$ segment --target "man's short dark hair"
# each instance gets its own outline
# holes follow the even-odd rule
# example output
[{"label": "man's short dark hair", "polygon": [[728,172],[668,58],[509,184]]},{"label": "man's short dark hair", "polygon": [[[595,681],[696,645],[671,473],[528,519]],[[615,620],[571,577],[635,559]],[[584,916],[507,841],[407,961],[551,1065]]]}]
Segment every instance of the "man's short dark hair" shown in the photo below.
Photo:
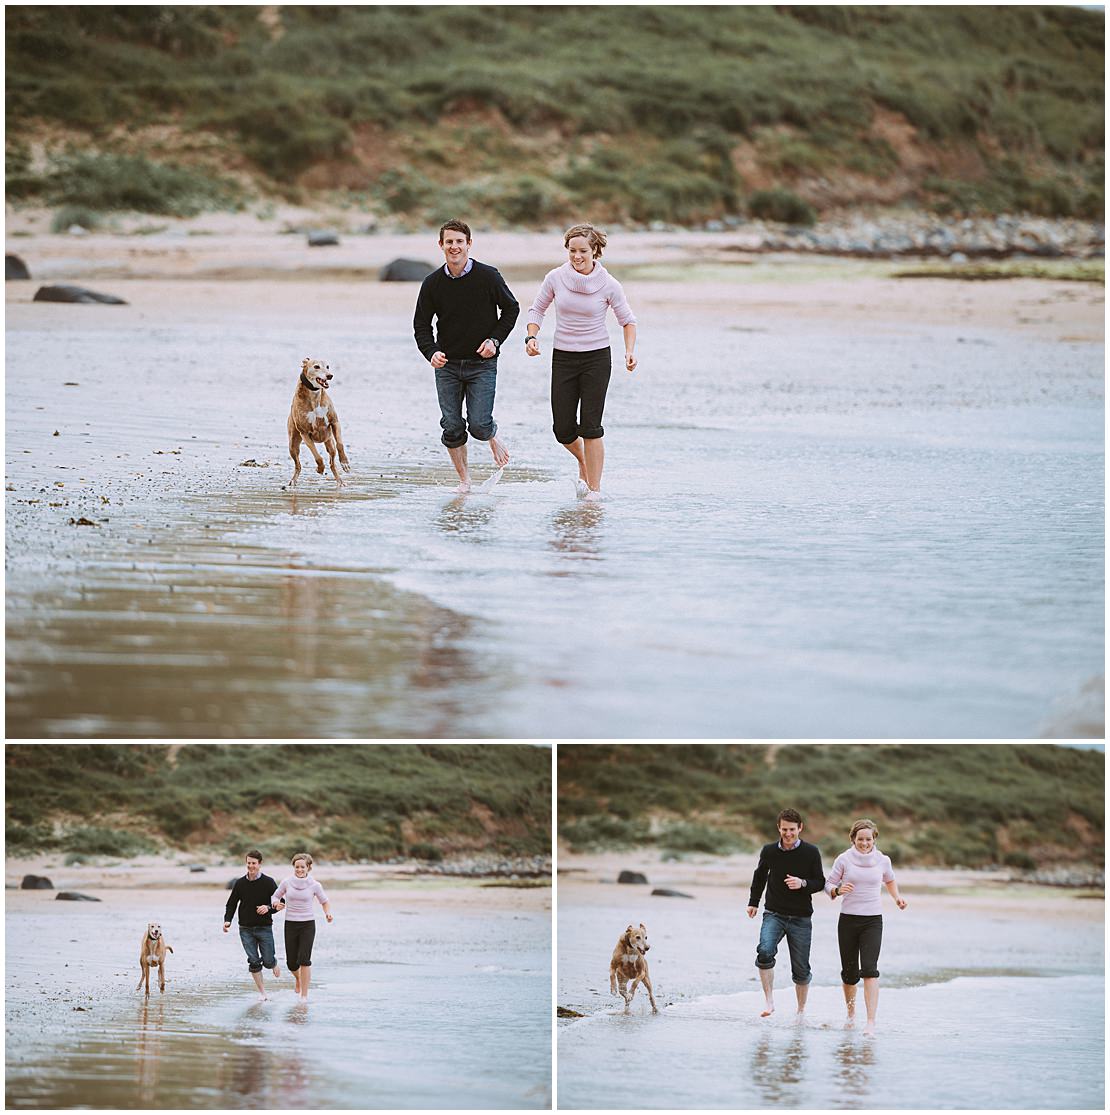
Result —
[{"label": "man's short dark hair", "polygon": [[246,853],[245,858],[253,858],[262,863],[263,857],[260,851],[256,850],[251,850]]},{"label": "man's short dark hair", "polygon": [[465,235],[468,242],[472,240],[471,229],[467,224],[457,219],[452,219],[444,223],[441,227],[439,233],[439,242],[442,243],[445,231],[449,229],[462,232]]},{"label": "man's short dark hair", "polygon": [[789,808],[781,811],[777,819],[777,824],[785,821],[797,824],[802,826],[802,817],[796,810]]}]

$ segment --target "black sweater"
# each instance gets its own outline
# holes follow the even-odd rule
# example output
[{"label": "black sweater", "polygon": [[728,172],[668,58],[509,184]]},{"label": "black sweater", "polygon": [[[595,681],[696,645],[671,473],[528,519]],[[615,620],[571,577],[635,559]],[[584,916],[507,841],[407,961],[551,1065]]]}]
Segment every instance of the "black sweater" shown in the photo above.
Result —
[{"label": "black sweater", "polygon": [[[500,273],[493,267],[474,260],[470,272],[457,279],[449,278],[442,265],[423,280],[417,302],[413,322],[414,336],[418,347],[427,361],[439,350],[452,360],[478,359],[477,350],[488,337],[503,344],[515,325],[520,307]],[[432,328],[432,316],[437,318],[435,337]]]},{"label": "black sweater", "polygon": [[[825,882],[819,849],[815,845],[799,840],[796,846],[788,851],[781,850],[777,841],[763,846],[752,881],[748,906],[757,908],[765,885],[767,889],[765,910],[789,916],[811,916],[813,912],[811,894],[824,890]],[[787,887],[785,881],[787,874],[805,879],[805,886],[796,890]]]},{"label": "black sweater", "polygon": [[260,915],[255,911],[258,905],[270,905],[270,900],[278,885],[272,878],[261,873],[255,880],[250,881],[245,874],[236,881],[231,891],[225,911],[224,923],[231,923],[237,904],[239,908],[238,925],[249,928],[272,926],[272,915],[269,909],[265,915]]}]

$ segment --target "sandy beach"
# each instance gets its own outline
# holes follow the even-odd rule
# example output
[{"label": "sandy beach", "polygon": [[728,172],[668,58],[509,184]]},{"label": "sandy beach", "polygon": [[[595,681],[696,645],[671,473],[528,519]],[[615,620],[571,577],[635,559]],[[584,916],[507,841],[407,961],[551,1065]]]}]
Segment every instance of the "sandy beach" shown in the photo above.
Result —
[{"label": "sandy beach", "polygon": [[[568,455],[550,437],[546,358],[529,362],[512,338],[501,359],[496,414],[514,461],[493,493],[455,500],[428,371],[410,338],[414,284],[377,282],[377,269],[398,255],[435,262],[434,235],[344,236],[339,248],[317,249],[250,216],[199,219],[145,235],[51,236],[17,215],[7,232],[35,279],[7,285],[7,729],[9,737],[905,737],[1097,736],[1102,730],[1102,286],[1039,280],[976,283],[892,278],[893,263],[743,255],[726,233],[647,233],[614,237],[610,255],[642,322],[637,377],[614,376],[606,410],[609,502],[600,509],[576,504]],[[294,496],[283,427],[303,356],[326,357],[355,472],[343,492],[312,473]],[[474,257],[498,263],[525,306],[544,271],[560,259],[558,236],[476,232]],[[127,307],[32,303],[43,281],[73,281],[126,298]],[[583,646],[574,625],[583,614],[595,618],[596,636]],[[491,474],[484,447],[470,449],[477,481]]]},{"label": "sandy beach", "polygon": [[[210,865],[204,875],[190,874],[186,865],[148,863],[131,872],[125,864],[64,866],[42,857],[5,866],[9,887],[27,872],[49,874],[57,889],[79,890],[100,902],[57,902],[54,891],[6,891],[6,1098],[8,1107],[205,1108],[543,1108],[550,1104],[550,889],[489,885],[490,880],[446,880],[350,866],[320,870],[336,919],[330,926],[318,918],[311,999],[307,1007],[295,1002],[290,975],[266,976],[269,1002],[258,1002],[235,931],[221,932],[226,881],[238,874],[236,865]],[[166,992],[146,998],[137,990],[139,940],[150,919],[160,920],[175,954],[168,958]],[[285,959],[279,918],[275,920],[279,963]]]},{"label": "sandy beach", "polygon": [[[558,1003],[584,1016],[558,1021],[559,1108],[858,1108],[1101,1109],[1103,1105],[1104,900],[1101,893],[1012,884],[1003,873],[899,869],[899,888],[909,904],[904,912],[885,904],[878,1034],[872,1039],[845,1025],[836,939],[837,912],[826,898],[816,897],[811,961],[814,974],[804,1020],[797,1019],[784,948],[776,972],[776,1013],[761,1020],[763,999],[754,960],[759,921],[745,917],[753,857],[690,857],[665,863],[654,852],[559,857]],[[660,1014],[653,1017],[639,992],[629,1013],[608,994],[608,955],[625,925],[643,921],[649,929],[649,962]],[[644,872],[649,886],[618,885],[615,880],[620,868]],[[654,887],[682,890],[691,898],[652,897]]]}]

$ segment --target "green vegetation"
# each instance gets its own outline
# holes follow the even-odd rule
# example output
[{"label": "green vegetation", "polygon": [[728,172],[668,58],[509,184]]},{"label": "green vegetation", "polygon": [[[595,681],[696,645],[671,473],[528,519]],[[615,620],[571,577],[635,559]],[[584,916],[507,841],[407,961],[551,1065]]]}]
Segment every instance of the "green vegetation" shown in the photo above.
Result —
[{"label": "green vegetation", "polygon": [[941,262],[892,271],[891,278],[934,278],[984,281],[1023,278],[1045,279],[1105,284],[1105,265],[1103,260],[1085,261],[1062,260],[1049,263],[1024,260],[1008,260],[996,262],[968,264]]},{"label": "green vegetation", "polygon": [[10,745],[5,749],[8,852],[47,850],[125,856],[171,848],[208,847],[236,857],[254,845],[270,858],[305,848],[333,860],[374,860],[402,856],[435,861],[453,853],[478,852],[518,856],[550,853],[550,751],[527,746],[430,745],[100,745]]},{"label": "green vegetation", "polygon": [[[224,167],[256,179],[260,189],[302,196],[305,189],[341,189],[383,212],[424,220],[458,209],[486,222],[540,225],[585,213],[605,220],[690,222],[748,212],[758,190],[791,190],[802,205],[829,204],[828,187],[853,176],[879,184],[896,174],[908,182],[899,200],[951,212],[1020,211],[1099,218],[1103,203],[1103,14],[1075,7],[729,6],[592,7],[541,7],[289,6],[146,6],[11,7],[6,13],[8,197],[40,198],[49,192],[28,153],[30,141],[53,134],[103,155],[138,157],[181,171],[190,158],[200,178],[217,183]],[[224,205],[223,191],[193,186],[188,204]],[[58,182],[58,204],[77,202]],[[131,198],[108,190],[114,207]],[[852,204],[848,184],[835,204]]]},{"label": "green vegetation", "polygon": [[956,866],[1001,863],[1022,867],[1049,862],[1102,863],[1104,840],[1104,757],[1101,753],[1046,745],[646,745],[562,745],[559,750],[559,836],[573,849],[651,845],[674,851],[728,852],[754,849],[772,837],[778,810],[790,806],[802,812],[810,838],[837,846],[857,817],[869,816],[881,826],[883,847],[897,862]]}]

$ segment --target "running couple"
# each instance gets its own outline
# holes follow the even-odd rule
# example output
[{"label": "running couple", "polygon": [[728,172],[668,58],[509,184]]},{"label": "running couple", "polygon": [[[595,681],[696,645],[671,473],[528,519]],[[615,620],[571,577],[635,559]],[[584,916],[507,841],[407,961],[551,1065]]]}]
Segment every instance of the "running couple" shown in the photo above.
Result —
[{"label": "running couple", "polygon": [[[459,478],[458,494],[471,490],[466,444],[469,434],[489,444],[498,471],[506,466],[510,454],[498,435],[493,415],[498,355],[519,317],[519,305],[498,269],[470,258],[471,230],[463,221],[450,220],[441,227],[438,240],[446,263],[423,279],[412,323],[416,344],[435,371],[443,441]],[[525,353],[532,358],[540,355],[538,335],[545,313],[553,301],[557,307],[552,359],[551,404],[555,437],[578,462],[577,494],[587,500],[600,500],[604,454],[602,417],[611,371],[611,354],[605,317],[610,307],[623,329],[627,372],[635,371],[636,320],[619,284],[599,262],[608,238],[590,224],[577,224],[563,235],[569,260],[546,275],[528,313]]]},{"label": "running couple", "polygon": [[308,1001],[315,927],[313,899],[321,902],[328,924],[333,921],[329,899],[320,884],[309,876],[313,863],[312,857],[306,853],[297,853],[292,859],[293,874],[279,884],[261,872],[262,854],[252,849],[245,856],[246,873],[233,884],[225,910],[223,932],[228,933],[237,905],[240,940],[247,956],[248,966],[262,1001],[268,1000],[263,983],[262,968],[268,968],[276,979],[282,975],[277,961],[272,926],[272,913],[286,909],[284,930],[287,966],[294,976],[296,993],[302,1002]]},{"label": "running couple", "polygon": [[778,816],[779,841],[764,845],[752,880],[747,915],[754,919],[766,885],[766,899],[755,964],[759,970],[766,1003],[762,1018],[774,1013],[773,980],[777,949],[784,935],[787,940],[799,1015],[804,1012],[811,975],[809,961],[813,908],[811,895],[823,890],[833,899],[844,896],[838,926],[842,984],[849,1026],[854,1025],[857,988],[862,976],[867,1017],[865,1034],[875,1033],[879,988],[878,961],[882,937],[881,889],[885,885],[900,910],[908,905],[900,894],[889,857],[877,849],[878,828],[871,819],[859,819],[850,829],[850,847],[837,857],[827,879],[823,874],[819,848],[801,839],[803,823],[799,812],[785,808]]}]

